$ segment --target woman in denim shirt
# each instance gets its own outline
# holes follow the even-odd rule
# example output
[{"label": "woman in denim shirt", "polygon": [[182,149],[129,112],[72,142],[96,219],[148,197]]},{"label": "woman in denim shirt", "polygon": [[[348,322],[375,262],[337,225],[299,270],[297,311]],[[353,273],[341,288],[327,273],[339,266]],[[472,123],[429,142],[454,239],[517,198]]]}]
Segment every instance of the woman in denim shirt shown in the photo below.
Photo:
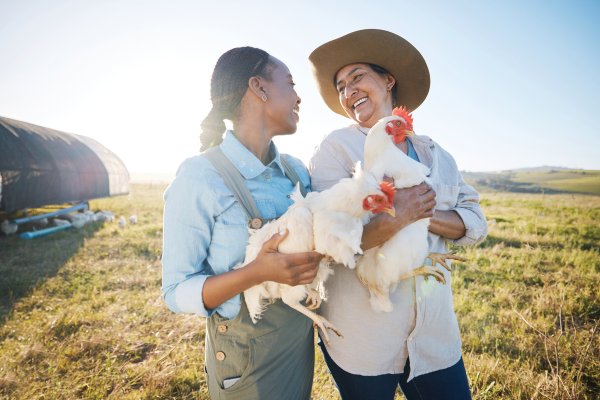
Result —
[{"label": "woman in denim shirt", "polygon": [[[309,319],[278,301],[268,307],[258,324],[252,323],[239,293],[266,280],[292,285],[311,283],[316,274],[321,255],[317,253],[282,254],[277,252],[278,243],[286,237],[286,232],[275,235],[264,244],[258,257],[242,269],[232,269],[243,260],[248,237],[248,216],[204,153],[184,161],[165,194],[163,257],[163,296],[168,307],[176,313],[193,313],[207,318],[205,360],[209,392],[212,399],[309,399],[311,390],[314,360],[313,329]],[[295,133],[297,124],[300,99],[295,91],[292,77],[285,64],[260,49],[244,47],[230,50],[222,55],[215,66],[211,82],[212,109],[202,124],[202,151],[216,145],[242,176],[263,219],[273,219],[282,215],[291,204],[292,183],[284,173],[282,157],[271,140],[274,136]],[[298,159],[287,156],[286,161],[300,179],[300,183],[309,190],[310,182],[306,169]],[[224,118],[233,121],[233,130],[225,132]]]},{"label": "woman in denim shirt", "polygon": [[[357,399],[392,400],[399,384],[407,399],[463,400],[471,398],[466,373],[462,360],[460,334],[453,306],[449,271],[444,270],[447,285],[440,285],[432,279],[426,280],[421,276],[400,282],[396,290],[390,295],[394,311],[377,313],[370,308],[368,291],[358,280],[354,272],[336,265],[334,276],[327,281],[328,299],[321,307],[321,313],[344,333],[344,338],[332,337],[327,346],[321,344],[326,361],[344,400]],[[311,160],[310,167],[313,190],[321,191],[350,175],[354,162],[363,160],[365,138],[370,129],[379,119],[391,115],[393,107],[402,105],[413,111],[424,101],[429,89],[429,72],[423,57],[409,42],[392,33],[374,28],[351,33],[320,46],[309,56],[322,98],[334,112],[351,118],[356,124],[332,132],[323,139]],[[396,217],[378,216],[365,227],[362,244],[363,251],[384,242],[405,226],[422,218],[431,218],[428,241],[430,252],[446,253],[448,241],[462,245],[475,243],[486,237],[487,225],[479,204],[479,197],[476,191],[464,182],[452,156],[427,136],[417,135],[398,145],[406,154],[429,167],[431,187],[425,184],[396,191]]]}]

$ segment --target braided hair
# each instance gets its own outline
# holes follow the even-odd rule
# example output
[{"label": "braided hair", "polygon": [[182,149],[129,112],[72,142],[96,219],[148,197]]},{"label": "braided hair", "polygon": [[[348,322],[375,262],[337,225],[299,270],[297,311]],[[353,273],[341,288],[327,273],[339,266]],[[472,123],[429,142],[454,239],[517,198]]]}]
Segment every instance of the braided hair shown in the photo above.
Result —
[{"label": "braided hair", "polygon": [[214,68],[211,80],[211,96],[212,108],[201,124],[201,131],[200,138],[202,151],[222,143],[225,127],[224,119],[232,119],[237,111],[242,99],[248,88],[248,80],[254,76],[260,76],[266,79],[270,79],[271,66],[273,62],[269,54],[261,49],[250,47],[238,47],[225,52],[218,60]]}]

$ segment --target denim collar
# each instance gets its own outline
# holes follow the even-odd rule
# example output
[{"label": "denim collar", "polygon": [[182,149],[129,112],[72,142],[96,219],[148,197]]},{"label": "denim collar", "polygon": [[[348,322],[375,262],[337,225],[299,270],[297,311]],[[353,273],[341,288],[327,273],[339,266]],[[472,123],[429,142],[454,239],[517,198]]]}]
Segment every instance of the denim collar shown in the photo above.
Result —
[{"label": "denim collar", "polygon": [[273,142],[270,143],[269,152],[273,157],[271,162],[266,166],[252,153],[236,138],[232,131],[227,130],[223,141],[220,146],[225,156],[229,159],[242,175],[246,179],[251,179],[255,178],[265,171],[268,168],[273,168],[275,164],[283,173],[284,170],[281,161],[281,156]]}]

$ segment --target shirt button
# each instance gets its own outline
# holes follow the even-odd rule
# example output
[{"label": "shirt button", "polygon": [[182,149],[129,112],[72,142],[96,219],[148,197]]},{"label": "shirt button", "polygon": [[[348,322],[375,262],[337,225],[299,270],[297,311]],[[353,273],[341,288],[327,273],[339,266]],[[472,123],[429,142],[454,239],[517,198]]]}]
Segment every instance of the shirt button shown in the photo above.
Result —
[{"label": "shirt button", "polygon": [[219,325],[218,328],[217,327],[219,333],[225,333],[227,330],[227,326],[225,325]]},{"label": "shirt button", "polygon": [[221,351],[220,351],[216,353],[216,359],[219,361],[223,361],[226,357],[225,353]]}]

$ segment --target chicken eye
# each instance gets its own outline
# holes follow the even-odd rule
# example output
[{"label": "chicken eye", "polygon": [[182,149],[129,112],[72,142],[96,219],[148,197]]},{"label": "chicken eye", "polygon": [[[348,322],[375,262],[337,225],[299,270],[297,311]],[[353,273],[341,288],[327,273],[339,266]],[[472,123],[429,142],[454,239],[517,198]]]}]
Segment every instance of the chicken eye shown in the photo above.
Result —
[{"label": "chicken eye", "polygon": [[401,126],[401,122],[400,121],[396,121],[396,126],[400,127]]},{"label": "chicken eye", "polygon": [[394,132],[392,132],[394,127],[393,128],[393,124],[391,122],[387,124],[386,125],[385,130],[388,135],[390,135]]}]

